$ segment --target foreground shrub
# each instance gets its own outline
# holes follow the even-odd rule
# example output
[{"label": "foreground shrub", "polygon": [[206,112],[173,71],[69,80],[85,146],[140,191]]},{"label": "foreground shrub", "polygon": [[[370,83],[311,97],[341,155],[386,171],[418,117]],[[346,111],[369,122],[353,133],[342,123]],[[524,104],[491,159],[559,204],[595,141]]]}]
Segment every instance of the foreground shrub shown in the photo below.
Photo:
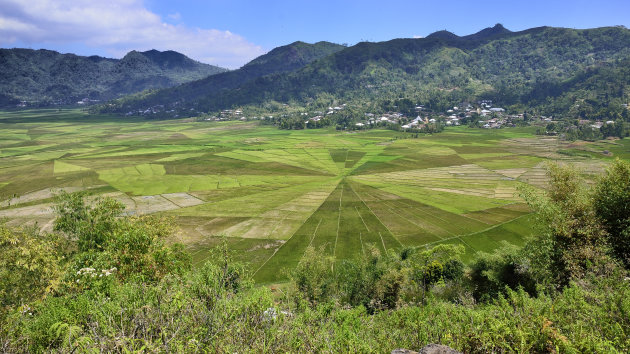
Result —
[{"label": "foreground shrub", "polygon": [[608,169],[605,174],[601,177],[596,186],[594,194],[594,207],[597,215],[600,219],[604,228],[607,232],[608,242],[611,246],[615,257],[624,263],[626,269],[630,269],[630,163],[617,159]]},{"label": "foreground shrub", "polygon": [[63,271],[66,243],[56,235],[40,235],[36,228],[12,228],[0,222],[0,320],[7,311],[18,306],[27,304],[31,301],[54,291],[58,288]]},{"label": "foreground shrub", "polygon": [[470,266],[469,277],[472,288],[473,295],[477,301],[488,301],[497,298],[498,295],[504,293],[507,287],[513,290],[521,288],[531,295],[535,295],[537,290],[535,281],[530,272],[529,259],[520,248],[509,244],[504,244],[503,247],[491,254],[481,253]]},{"label": "foreground shrub", "polygon": [[134,350],[180,352],[386,352],[399,347],[418,349],[429,343],[441,343],[466,352],[626,352],[630,349],[630,282],[619,277],[585,279],[580,284],[572,283],[556,296],[542,295],[532,297],[522,290],[507,290],[496,299],[484,304],[465,306],[432,298],[423,306],[402,306],[396,309],[377,311],[372,315],[362,306],[344,308],[329,302],[288,311],[290,303],[274,302],[270,291],[263,287],[242,289],[238,292],[215,289],[213,293],[220,294],[210,307],[205,296],[196,290],[194,284],[200,279],[191,273],[185,277],[168,276],[154,284],[129,283],[116,285],[109,298],[91,290],[75,296],[49,297],[34,304],[32,315],[16,312],[8,320],[9,333],[3,340],[5,350],[17,352],[72,351],[130,351]]}]

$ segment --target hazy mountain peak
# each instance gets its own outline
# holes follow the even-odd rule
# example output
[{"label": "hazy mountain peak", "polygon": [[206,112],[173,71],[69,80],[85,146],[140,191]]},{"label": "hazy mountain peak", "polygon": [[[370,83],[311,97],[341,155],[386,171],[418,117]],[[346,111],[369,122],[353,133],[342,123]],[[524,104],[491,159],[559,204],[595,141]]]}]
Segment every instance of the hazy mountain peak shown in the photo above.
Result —
[{"label": "hazy mountain peak", "polygon": [[505,34],[512,33],[512,31],[508,30],[502,24],[498,23],[492,27],[488,27],[481,30],[473,34],[461,37],[449,31],[445,30],[438,31],[430,34],[426,38],[434,38],[448,40],[466,39],[469,40],[481,40],[486,39]]},{"label": "hazy mountain peak", "polygon": [[473,34],[462,37],[463,38],[473,40],[480,40],[489,38],[508,33],[512,33],[513,32],[507,29],[501,24],[497,23],[495,26],[486,28],[480,31]]},{"label": "hazy mountain peak", "polygon": [[269,66],[277,65],[291,67],[300,67],[309,62],[336,52],[346,47],[341,45],[323,41],[312,44],[300,41],[297,41],[290,44],[278,47],[246,64],[244,68],[261,65]]},{"label": "hazy mountain peak", "polygon": [[455,39],[459,39],[460,37],[453,33],[449,31],[445,30],[441,30],[430,34],[425,38],[432,38],[450,40]]},{"label": "hazy mountain peak", "polygon": [[151,50],[143,52],[132,50],[119,60],[92,56],[86,57],[73,54],[63,54],[49,50],[16,49],[0,49],[0,75],[3,79],[0,83],[0,93],[11,99],[0,99],[0,105],[17,100],[25,100],[39,102],[75,103],[77,99],[87,97],[104,100],[149,89],[165,88],[206,77],[227,70],[219,67],[197,62],[178,52]]}]

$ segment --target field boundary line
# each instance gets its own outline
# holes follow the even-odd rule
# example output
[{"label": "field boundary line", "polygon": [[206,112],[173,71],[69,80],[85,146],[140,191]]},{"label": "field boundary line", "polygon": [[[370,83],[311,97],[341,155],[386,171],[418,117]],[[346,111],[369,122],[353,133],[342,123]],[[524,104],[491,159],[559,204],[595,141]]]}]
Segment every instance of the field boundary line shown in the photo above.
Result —
[{"label": "field boundary line", "polygon": [[311,246],[313,242],[315,237],[316,237],[316,235],[318,228],[320,225],[323,219],[321,217],[313,233],[313,237],[312,235],[310,242],[309,243],[309,247]]},{"label": "field boundary line", "polygon": [[[363,223],[367,231],[370,232],[370,231],[367,225],[361,215],[360,212],[359,212],[357,207],[355,205],[355,210],[359,216]],[[355,194],[356,196],[356,193]]]},{"label": "field boundary line", "polygon": [[336,251],[339,234],[340,223],[341,213],[342,200],[344,188],[344,185],[342,184],[341,192],[339,201],[338,218],[338,223],[336,232],[336,236],[335,243],[333,251],[333,258],[336,258]]},{"label": "field boundary line", "polygon": [[[422,213],[427,215],[432,218],[434,218],[448,225],[452,223],[440,217],[430,210],[422,210],[406,203],[404,198],[400,200],[396,201],[406,206],[417,210]],[[436,223],[426,220],[429,223],[445,231],[453,236],[457,234],[450,231],[443,227],[436,224]],[[416,202],[419,204],[431,208],[436,208],[427,204]],[[456,225],[457,228],[462,231],[466,230]],[[460,214],[450,213],[456,216]],[[405,208],[400,208],[401,210],[405,210]],[[451,213],[450,212],[440,209],[446,212]]]},{"label": "field boundary line", "polygon": [[[499,208],[503,206],[501,206],[484,209],[473,211],[468,212],[460,214],[451,212],[440,208],[419,202],[409,199],[409,200],[431,207],[441,210],[445,212],[452,213],[452,214],[460,216],[470,220],[474,222],[479,222],[488,224],[482,221],[466,215],[465,214],[474,212],[479,211],[481,211],[494,208]],[[510,205],[511,203],[509,204],[504,204],[506,205]],[[491,199],[495,199],[497,198],[493,198]]]},{"label": "field boundary line", "polygon": [[362,250],[362,252],[365,256],[364,244],[363,246],[362,236],[362,232],[360,232],[360,239]]},{"label": "field boundary line", "polygon": [[467,242],[459,236],[458,239],[464,244],[473,250],[476,255],[479,251],[475,248],[472,246]]},{"label": "field boundary line", "polygon": [[[164,194],[159,194],[160,196],[173,204],[179,207],[179,209],[184,208],[186,208],[165,196],[163,195],[166,194],[170,194],[168,193],[162,193]],[[202,202],[202,203],[194,205],[191,206],[194,206],[203,204],[207,203],[206,202],[192,195],[188,192],[183,192],[186,194],[190,197],[198,200]]]},{"label": "field boundary line", "polygon": [[[311,154],[308,149],[304,148],[302,148],[305,154],[309,156],[319,163],[321,168],[325,170],[329,173],[333,173],[333,175],[335,174],[333,170],[332,172],[328,167],[327,165],[328,161],[325,162],[317,157]],[[307,168],[313,170],[318,170],[315,168]],[[310,166],[315,167],[317,166],[312,166],[312,165]],[[340,172],[342,171],[338,171],[336,172]],[[334,165],[334,160],[333,163]]]},{"label": "field boundary line", "polygon": [[[396,215],[410,223],[414,225],[420,229],[428,233],[441,239],[445,239],[449,237],[440,236],[437,234],[429,230],[424,226],[418,224],[402,214],[402,207],[398,213],[394,208],[385,202],[384,203],[390,213]],[[422,219],[427,223],[432,226],[444,231],[453,236],[457,235],[435,224],[430,221]]]},{"label": "field boundary line", "polygon": [[[357,196],[361,201],[375,217],[381,224],[392,236],[403,248],[404,246],[391,230],[387,227],[373,211],[369,206],[362,198],[353,188],[351,183],[349,183],[349,185],[351,189]],[[361,182],[356,182],[359,183]]]},{"label": "field boundary line", "polygon": [[[349,173],[350,173],[354,172],[357,168],[363,165],[371,160],[371,158],[380,155],[383,151],[385,149],[381,149],[376,153],[370,156],[370,151],[365,152],[365,153],[362,157],[362,158],[357,161],[350,170]],[[360,176],[363,174],[359,174],[357,175],[351,175],[354,176]],[[362,146],[363,147],[364,147],[369,143],[365,143],[367,144]],[[363,161],[362,163],[360,162]]]},{"label": "field boundary line", "polygon": [[381,239],[384,251],[387,252],[387,249],[385,245],[384,240],[380,231],[378,232],[380,239]]},{"label": "field boundary line", "polygon": [[277,252],[287,243],[290,239],[285,242],[273,252],[271,256],[266,260],[265,261],[252,275],[253,278],[261,268],[262,269],[270,259],[274,257]]},{"label": "field boundary line", "polygon": [[467,234],[457,236],[445,239],[439,241],[435,241],[428,243],[424,244],[424,246],[428,246],[433,244],[437,244],[442,242],[469,236],[474,236],[474,235],[489,231],[493,229],[508,223],[519,219],[532,214],[533,213],[529,213],[527,214],[521,215],[517,217],[492,226],[485,229]]},{"label": "field boundary line", "polygon": [[[286,213],[281,219],[280,217],[280,220],[276,222],[273,228],[269,233],[267,237],[269,239],[271,239],[271,235],[275,232],[279,225],[287,219],[289,215],[288,214],[290,213]],[[296,231],[297,233],[297,230]]]}]

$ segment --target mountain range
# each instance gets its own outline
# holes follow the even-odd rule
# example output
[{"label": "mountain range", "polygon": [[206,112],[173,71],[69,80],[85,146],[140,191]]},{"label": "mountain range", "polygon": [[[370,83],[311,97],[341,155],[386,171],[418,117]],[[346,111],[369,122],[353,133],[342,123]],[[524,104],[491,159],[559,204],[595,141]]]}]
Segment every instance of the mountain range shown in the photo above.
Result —
[{"label": "mountain range", "polygon": [[228,94],[256,79],[276,74],[288,73],[300,69],[312,62],[340,51],[346,47],[328,42],[318,42],[314,44],[310,44],[298,41],[285,46],[278,47],[263,55],[251,61],[237,70],[222,73],[167,89],[140,95],[140,105],[157,105],[165,102],[170,105],[182,103],[183,101],[187,103],[203,100],[209,96],[222,95]]},{"label": "mountain range", "polygon": [[37,102],[38,105],[75,103],[78,99],[88,98],[94,100],[107,100],[149,89],[159,89],[173,86],[228,71],[222,68],[195,61],[178,52],[150,50],[145,52],[131,51],[121,59],[113,59],[96,56],[85,57],[72,54],[63,54],[49,50],[13,49],[0,49],[0,105],[12,105],[20,101]]},{"label": "mountain range", "polygon": [[[588,29],[541,27],[513,32],[498,24],[467,36],[458,36],[445,30],[436,32],[424,38],[395,39],[383,42],[362,42],[349,47],[326,42],[312,44],[297,42],[276,48],[236,70],[230,71],[197,63],[175,52],[132,52],[119,61],[96,57],[80,57],[47,51],[1,50],[0,61],[12,63],[13,69],[0,69],[1,80],[0,93],[14,97],[62,97],[74,94],[106,99],[129,95],[96,107],[98,112],[129,113],[155,107],[179,116],[246,106],[259,106],[273,101],[301,106],[313,104],[327,108],[334,101],[354,102],[358,105],[373,105],[377,102],[405,98],[437,111],[443,111],[454,104],[490,98],[501,105],[533,110],[550,115],[561,115],[572,110],[591,112],[601,111],[612,105],[620,106],[630,101],[630,30],[623,27],[607,27]],[[20,55],[25,58],[19,60],[4,59]],[[139,91],[166,86],[161,90]]]},{"label": "mountain range", "polygon": [[[610,101],[628,103],[630,92],[627,65],[630,60],[630,30],[622,27],[607,27],[583,30],[551,27],[541,27],[513,32],[498,24],[473,34],[461,37],[446,31],[440,31],[420,39],[396,39],[384,42],[362,42],[350,47],[343,47],[325,43],[310,45],[298,42],[278,48],[237,70],[148,94],[126,97],[100,110],[111,112],[127,112],[154,105],[183,108],[206,112],[246,105],[258,105],[272,101],[302,105],[316,102],[323,97],[367,103],[403,97],[425,104],[431,109],[442,110],[455,103],[489,98],[503,105],[517,105],[538,109],[544,113],[555,114],[569,110],[576,101],[591,100],[605,96]],[[293,60],[306,51],[310,54],[303,60]]]}]

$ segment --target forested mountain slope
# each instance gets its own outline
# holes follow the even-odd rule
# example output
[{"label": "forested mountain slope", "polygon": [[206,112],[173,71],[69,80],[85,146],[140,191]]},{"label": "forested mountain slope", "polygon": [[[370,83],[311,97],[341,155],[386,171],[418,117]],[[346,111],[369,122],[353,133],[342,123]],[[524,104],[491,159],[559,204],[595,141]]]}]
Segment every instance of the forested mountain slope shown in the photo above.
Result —
[{"label": "forested mountain slope", "polygon": [[141,106],[164,104],[178,104],[182,102],[192,104],[209,96],[220,95],[224,97],[240,87],[263,76],[294,71],[303,67],[316,60],[337,52],[345,48],[344,46],[327,42],[320,42],[313,44],[301,42],[295,42],[288,45],[279,47],[253,60],[237,70],[223,73],[168,89],[131,98],[131,100]]},{"label": "forested mountain slope", "polygon": [[[542,104],[539,95],[541,86],[565,85],[568,90],[577,89],[578,85],[566,85],[585,79],[584,72],[592,72],[598,67],[621,68],[621,61],[630,57],[630,30],[620,27],[610,27],[581,30],[563,28],[541,27],[513,33],[498,24],[472,35],[461,37],[442,31],[421,39],[396,39],[380,43],[363,42],[321,58],[297,70],[265,75],[245,82],[234,88],[209,83],[209,79],[188,84],[187,88],[196,87],[196,91],[180,87],[147,97],[123,99],[107,109],[122,112],[152,104],[171,105],[176,102],[185,102],[186,106],[201,111],[212,111],[240,105],[257,104],[270,101],[306,103],[324,95],[333,96],[343,100],[406,97],[421,101],[435,109],[444,109],[454,102],[485,98],[494,100],[504,105],[519,104]],[[608,99],[628,99],[627,81],[620,81],[621,88]],[[602,84],[584,86],[579,96],[597,95],[596,89]],[[545,102],[546,107],[552,111],[556,108],[553,102]],[[599,81],[597,74],[589,80]]]},{"label": "forested mountain slope", "polygon": [[0,103],[5,105],[14,104],[21,100],[34,101],[40,104],[53,103],[71,103],[86,97],[101,100],[115,98],[148,89],[156,89],[168,87],[227,71],[222,68],[195,61],[177,52],[152,50],[144,52],[131,51],[120,60],[93,56],[87,57],[70,54],[63,54],[49,50],[13,49],[0,49],[0,92],[2,96]]}]

